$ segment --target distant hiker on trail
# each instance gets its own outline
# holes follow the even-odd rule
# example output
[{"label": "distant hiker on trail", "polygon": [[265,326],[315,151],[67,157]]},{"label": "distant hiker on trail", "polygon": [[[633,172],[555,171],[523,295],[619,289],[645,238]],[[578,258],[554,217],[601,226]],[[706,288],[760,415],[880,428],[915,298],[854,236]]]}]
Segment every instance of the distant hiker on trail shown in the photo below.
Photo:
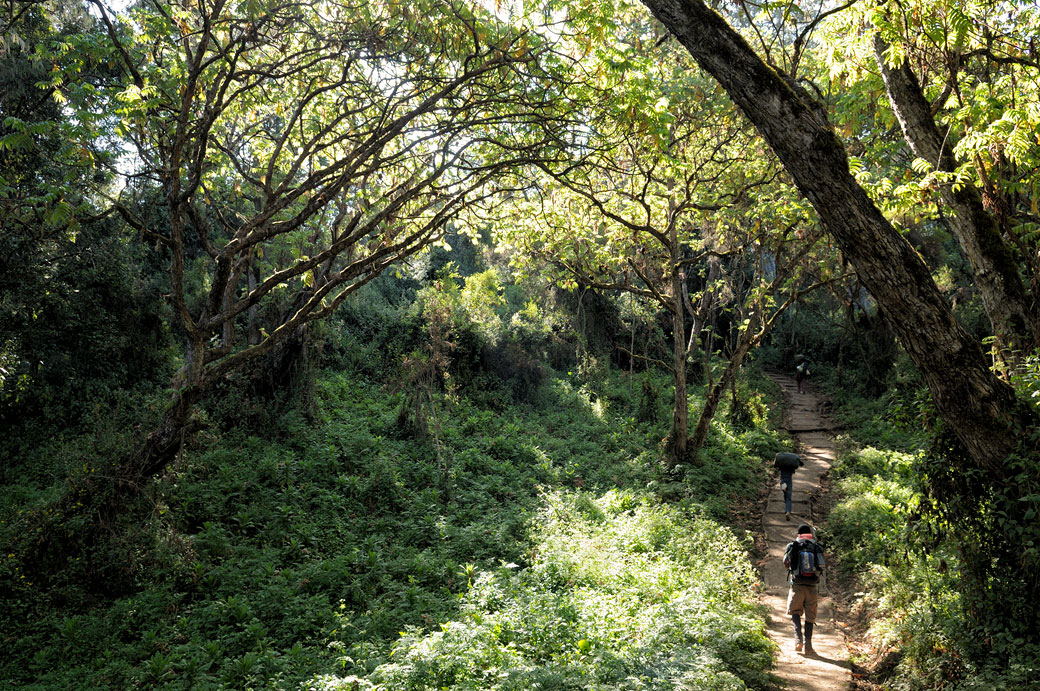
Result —
[{"label": "distant hiker on trail", "polygon": [[795,368],[797,388],[799,393],[807,393],[807,380],[811,373],[809,359],[805,356],[800,354],[795,356]]},{"label": "distant hiker on trail", "polygon": [[790,521],[792,508],[793,486],[793,473],[800,467],[804,465],[801,458],[798,454],[790,452],[778,452],[774,458],[774,466],[779,470],[780,486],[784,496],[785,515],[785,519]]},{"label": "distant hiker on trail", "polygon": [[[787,604],[787,614],[792,618],[795,634],[795,650],[806,655],[813,655],[812,638],[818,607],[818,586],[824,565],[824,558],[822,549],[815,539],[811,525],[801,523],[797,530],[797,538],[786,546],[783,562],[789,572],[791,584]],[[803,612],[805,619],[803,640],[802,619]]]}]

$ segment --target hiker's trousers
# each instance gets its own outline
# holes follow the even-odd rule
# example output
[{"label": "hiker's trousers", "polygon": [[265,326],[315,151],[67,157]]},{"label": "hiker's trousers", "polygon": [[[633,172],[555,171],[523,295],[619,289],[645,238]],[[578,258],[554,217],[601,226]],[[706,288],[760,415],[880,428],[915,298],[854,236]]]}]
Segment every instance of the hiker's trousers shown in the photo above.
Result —
[{"label": "hiker's trousers", "polygon": [[793,471],[787,470],[780,470],[780,478],[781,482],[786,483],[786,488],[784,491],[784,498],[785,512],[790,514],[792,510],[793,488]]},{"label": "hiker's trousers", "polygon": [[818,603],[818,587],[814,584],[792,584],[789,593],[787,604],[787,616],[804,615],[804,620],[809,623],[815,623],[817,615]]}]

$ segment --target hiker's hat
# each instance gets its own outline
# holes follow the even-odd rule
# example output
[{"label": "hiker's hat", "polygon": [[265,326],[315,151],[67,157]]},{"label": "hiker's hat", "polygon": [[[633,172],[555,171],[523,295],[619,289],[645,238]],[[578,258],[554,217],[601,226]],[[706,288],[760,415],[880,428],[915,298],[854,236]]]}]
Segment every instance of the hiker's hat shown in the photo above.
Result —
[{"label": "hiker's hat", "polygon": [[812,529],[810,525],[806,524],[800,524],[797,529],[797,533],[800,534],[812,533]]}]

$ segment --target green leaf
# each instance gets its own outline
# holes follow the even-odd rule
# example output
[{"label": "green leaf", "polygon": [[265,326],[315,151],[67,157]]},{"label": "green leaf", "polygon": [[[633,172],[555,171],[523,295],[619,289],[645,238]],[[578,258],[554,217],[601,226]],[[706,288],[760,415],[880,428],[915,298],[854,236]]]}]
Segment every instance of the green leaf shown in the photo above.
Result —
[{"label": "green leaf", "polygon": [[27,133],[18,131],[8,134],[0,138],[0,150],[7,150],[11,151],[31,148],[33,144],[33,140]]},{"label": "green leaf", "polygon": [[913,160],[910,167],[916,172],[920,174],[925,174],[932,171],[933,165],[926,160],[919,157]]}]

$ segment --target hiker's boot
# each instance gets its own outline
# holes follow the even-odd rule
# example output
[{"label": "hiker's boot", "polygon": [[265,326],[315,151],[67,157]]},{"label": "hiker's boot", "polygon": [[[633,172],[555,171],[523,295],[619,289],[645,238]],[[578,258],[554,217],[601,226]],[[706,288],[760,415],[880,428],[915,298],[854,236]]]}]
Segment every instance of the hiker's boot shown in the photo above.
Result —
[{"label": "hiker's boot", "polygon": [[804,655],[814,655],[815,653],[812,644],[812,637],[814,626],[814,622],[806,622],[805,625],[804,650]]},{"label": "hiker's boot", "polygon": [[801,621],[799,615],[793,615],[792,619],[794,627],[795,639],[795,651],[800,653],[803,649],[803,641]]},{"label": "hiker's boot", "polygon": [[790,521],[791,519],[791,512],[787,511],[786,513],[785,511],[785,519],[786,521]]}]

